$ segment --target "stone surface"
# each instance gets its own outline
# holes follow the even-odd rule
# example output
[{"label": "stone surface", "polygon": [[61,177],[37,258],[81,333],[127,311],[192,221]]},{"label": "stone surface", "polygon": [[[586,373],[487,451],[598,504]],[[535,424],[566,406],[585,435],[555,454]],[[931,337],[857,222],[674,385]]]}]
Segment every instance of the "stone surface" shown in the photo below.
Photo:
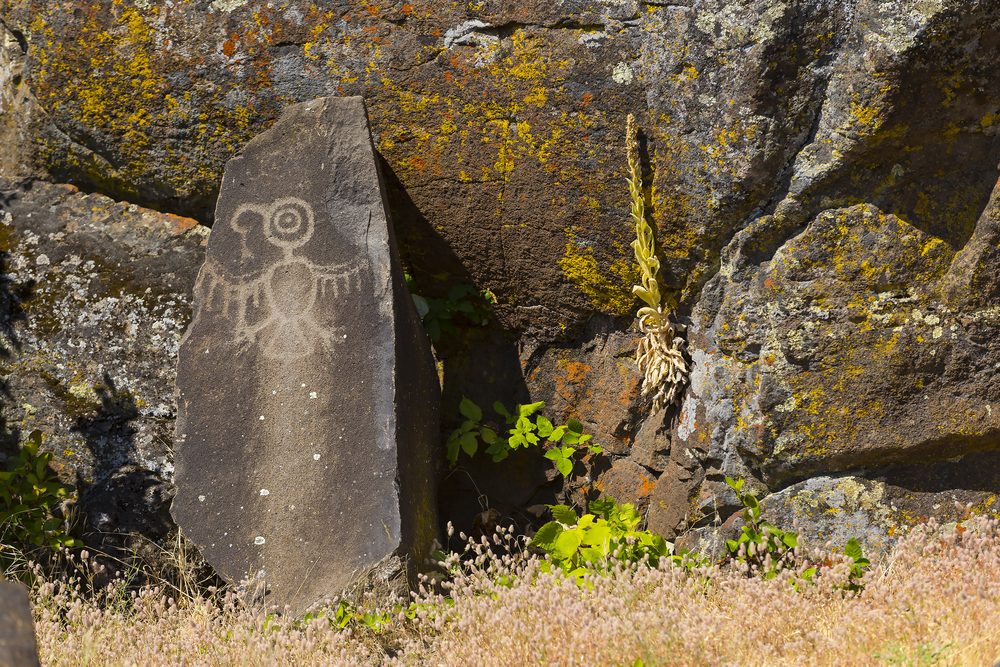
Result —
[{"label": "stone surface", "polygon": [[25,79],[25,68],[27,57],[27,43],[22,34],[9,31],[0,20],[0,145],[3,149],[0,153],[0,178],[13,179],[29,175],[33,172],[31,151],[33,126],[38,110]]},{"label": "stone surface", "polygon": [[27,591],[23,585],[0,580],[0,665],[7,667],[35,667],[39,665],[30,604]]},{"label": "stone surface", "polygon": [[73,188],[36,181],[18,186],[0,182],[0,374],[4,377],[0,434],[0,459],[4,459],[34,428],[43,431],[43,448],[53,454],[52,467],[63,481],[80,487],[81,532],[90,547],[110,551],[121,547],[121,557],[134,551],[153,559],[159,551],[146,540],[128,538],[129,532],[159,540],[173,527],[166,510],[171,497],[175,362],[179,341],[190,315],[190,294],[209,230],[190,219],[152,211],[94,194],[86,195]]},{"label": "stone surface", "polygon": [[361,98],[323,98],[291,107],[279,123],[252,141],[227,165],[216,213],[217,220],[195,290],[195,315],[181,346],[178,369],[179,407],[174,518],[219,573],[235,582],[245,577],[265,583],[272,603],[299,611],[337,594],[367,572],[390,561],[413,567],[428,556],[435,531],[433,458],[439,435],[437,379],[427,343],[403,281]]}]

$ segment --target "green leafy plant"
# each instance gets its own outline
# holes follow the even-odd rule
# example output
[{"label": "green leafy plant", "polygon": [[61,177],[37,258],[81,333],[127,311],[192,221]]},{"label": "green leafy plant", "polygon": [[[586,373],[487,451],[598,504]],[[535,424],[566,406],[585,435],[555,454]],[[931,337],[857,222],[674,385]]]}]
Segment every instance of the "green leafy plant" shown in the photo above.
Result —
[{"label": "green leafy plant", "polygon": [[73,495],[72,487],[62,484],[48,469],[52,454],[40,451],[43,433],[35,429],[29,436],[14,459],[10,460],[8,470],[0,472],[0,567],[6,568],[23,553],[40,550],[57,550],[62,548],[80,546],[80,542],[69,535],[66,519],[59,516],[59,506]]},{"label": "green leafy plant", "polygon": [[589,503],[590,512],[579,517],[574,510],[564,505],[550,505],[553,520],[542,526],[529,543],[546,554],[548,563],[581,582],[586,575],[607,571],[612,562],[647,563],[653,567],[670,554],[670,546],[662,537],[647,530],[637,530],[642,518],[631,503],[619,505],[610,499],[600,499]]},{"label": "green leafy plant", "polygon": [[539,413],[545,402],[517,405],[512,412],[499,402],[494,402],[493,409],[503,423],[491,422],[483,424],[484,413],[476,403],[467,398],[463,398],[458,408],[464,420],[449,436],[446,443],[447,459],[454,466],[463,452],[469,457],[474,457],[482,447],[495,463],[506,459],[512,451],[523,448],[540,447],[545,450],[544,456],[552,461],[557,470],[564,476],[568,476],[573,468],[575,455],[581,452],[600,453],[604,450],[592,441],[592,436],[583,432],[583,425],[573,418],[563,425],[556,425]]},{"label": "green leafy plant", "polygon": [[[764,520],[758,499],[753,494],[743,491],[745,480],[726,477],[726,483],[736,494],[744,508],[742,512],[743,523],[738,540],[726,540],[726,547],[732,559],[749,566],[748,573],[761,575],[765,579],[773,579],[780,572],[791,567],[795,561],[795,549],[798,545],[798,537],[795,532],[782,529]],[[803,579],[809,580],[816,574],[816,567],[805,569],[801,575]]]},{"label": "green leafy plant", "polygon": [[863,588],[862,579],[865,573],[871,564],[869,559],[864,556],[862,548],[858,540],[852,537],[846,544],[844,548],[844,553],[851,561],[849,577],[844,589],[854,592],[860,592]]},{"label": "green leafy plant", "polygon": [[442,338],[457,335],[459,326],[484,326],[488,324],[496,298],[489,289],[480,289],[468,284],[459,284],[452,286],[444,298],[423,296],[417,293],[417,286],[412,276],[406,274],[406,283],[429,338],[437,344]]},{"label": "green leafy plant", "polygon": [[[782,529],[764,520],[758,499],[753,494],[743,491],[744,480],[726,477],[726,483],[736,494],[744,508],[742,512],[743,523],[740,535],[736,540],[727,540],[726,544],[730,557],[738,562],[748,564],[748,574],[759,574],[766,579],[774,578],[780,572],[799,564],[795,552],[800,540],[795,532]],[[864,554],[860,542],[852,537],[845,545],[843,551],[850,560],[850,569],[844,589],[853,592],[859,592],[863,587],[862,579],[871,562]],[[817,566],[800,567],[794,584],[797,588],[804,582],[812,581],[818,570]]]}]

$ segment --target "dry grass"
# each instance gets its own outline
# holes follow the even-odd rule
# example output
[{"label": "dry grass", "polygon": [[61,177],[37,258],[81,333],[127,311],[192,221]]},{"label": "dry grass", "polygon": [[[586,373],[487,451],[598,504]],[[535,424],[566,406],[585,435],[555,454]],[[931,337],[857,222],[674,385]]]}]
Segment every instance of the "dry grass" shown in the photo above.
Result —
[{"label": "dry grass", "polygon": [[[510,548],[503,556],[486,555],[480,545],[472,550],[483,555],[465,563],[449,591],[455,605],[446,604],[439,594],[423,593],[415,619],[397,615],[378,635],[360,626],[344,632],[322,618],[306,624],[243,607],[232,593],[214,598],[174,597],[155,587],[135,594],[113,586],[100,603],[81,593],[87,581],[40,584],[35,593],[36,620],[43,665],[270,665],[274,664],[331,665],[399,664],[408,665],[635,665],[637,660],[649,665],[992,665],[1000,656],[1000,531],[995,521],[966,530],[941,530],[932,525],[916,530],[868,574],[865,589],[859,596],[843,593],[846,565],[837,562],[822,570],[816,582],[797,593],[787,580],[764,581],[715,567],[688,574],[667,564],[660,569],[622,567],[582,589],[564,578],[539,572],[539,561]],[[516,576],[512,587],[495,583],[501,574]]]}]

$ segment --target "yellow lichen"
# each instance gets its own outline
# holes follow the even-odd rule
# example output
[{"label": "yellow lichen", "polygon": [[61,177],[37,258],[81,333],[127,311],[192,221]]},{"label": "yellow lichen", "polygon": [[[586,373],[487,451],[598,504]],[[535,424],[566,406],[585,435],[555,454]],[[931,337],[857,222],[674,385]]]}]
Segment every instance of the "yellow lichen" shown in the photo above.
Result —
[{"label": "yellow lichen", "polygon": [[592,247],[581,243],[574,232],[567,230],[568,239],[564,256],[558,261],[565,277],[588,297],[594,307],[601,311],[614,316],[627,315],[631,310],[636,298],[631,291],[631,287],[638,279],[638,269],[636,265],[620,257],[610,262],[605,270],[601,269]]}]

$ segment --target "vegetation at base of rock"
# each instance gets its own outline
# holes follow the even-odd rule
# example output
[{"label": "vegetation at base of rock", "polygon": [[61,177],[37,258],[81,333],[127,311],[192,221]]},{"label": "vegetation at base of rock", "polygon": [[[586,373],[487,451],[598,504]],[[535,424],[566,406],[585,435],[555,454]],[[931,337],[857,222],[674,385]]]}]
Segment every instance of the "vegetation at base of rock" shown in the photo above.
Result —
[{"label": "vegetation at base of rock", "polygon": [[[730,558],[741,565],[744,572],[749,576],[760,576],[766,579],[773,579],[786,570],[795,572],[796,578],[792,583],[797,589],[803,582],[811,582],[820,566],[812,563],[799,551],[799,539],[797,533],[778,527],[762,518],[762,509],[755,495],[743,490],[745,480],[726,477],[724,481],[735,493],[743,506],[741,514],[743,521],[738,538],[726,540],[726,547]],[[844,547],[843,552],[850,562],[848,579],[844,586],[846,590],[854,592],[861,590],[863,575],[871,563],[864,555],[859,541],[852,537]]]},{"label": "vegetation at base of rock", "polygon": [[551,566],[576,579],[578,584],[583,584],[586,576],[610,571],[615,563],[645,563],[655,568],[661,558],[668,556],[670,545],[660,536],[638,528],[642,518],[631,503],[619,505],[611,499],[603,498],[589,503],[590,512],[580,516],[570,507],[563,505],[549,505],[553,520],[543,525],[531,539],[530,545],[545,553]]},{"label": "vegetation at base of rock", "polygon": [[[337,613],[337,606],[304,619],[270,614],[229,590],[188,597],[169,587],[153,586],[131,593],[117,580],[100,599],[89,594],[85,580],[58,581],[39,575],[32,595],[43,665],[110,664],[178,664],[481,665],[560,665],[755,664],[766,649],[768,664],[928,664],[991,665],[1000,653],[1000,636],[989,631],[1000,611],[1000,522],[979,519],[953,528],[930,523],[914,529],[865,575],[866,587],[855,595],[844,595],[851,565],[844,555],[830,554],[831,565],[817,573],[812,584],[799,592],[787,584],[784,574],[774,579],[748,578],[736,569],[707,564],[689,572],[661,560],[659,565],[612,563],[608,576],[591,576],[583,588],[557,568],[545,569],[545,560],[524,552],[519,541],[497,534],[470,541],[465,554],[456,554],[447,589],[430,582],[410,600],[364,600]],[[343,617],[371,619],[340,625]]]},{"label": "vegetation at base of rock", "polygon": [[631,245],[640,270],[640,284],[633,286],[632,291],[645,305],[638,310],[639,329],[644,335],[636,351],[636,361],[643,376],[642,394],[653,396],[652,411],[656,412],[679,399],[689,371],[685,357],[686,342],[679,334],[680,325],[674,323],[658,280],[660,262],[656,253],[654,233],[647,219],[638,151],[637,129],[632,114],[627,117],[626,146],[631,220],[634,226],[636,238]]},{"label": "vegetation at base of rock", "polygon": [[407,273],[406,283],[426,332],[431,341],[437,345],[442,339],[457,336],[460,327],[476,326],[483,327],[489,323],[496,300],[495,295],[488,289],[480,289],[472,285],[464,283],[453,285],[444,297],[425,296],[418,293],[418,287],[413,277]]},{"label": "vegetation at base of rock", "polygon": [[449,463],[454,466],[463,452],[469,457],[473,457],[483,446],[494,462],[504,461],[513,451],[521,448],[542,447],[544,454],[564,477],[569,476],[573,469],[575,456],[581,453],[600,454],[603,450],[601,446],[591,442],[593,436],[583,433],[583,425],[577,419],[570,419],[565,425],[557,425],[539,413],[545,402],[517,405],[512,412],[498,401],[493,404],[493,409],[503,421],[502,426],[497,420],[483,423],[484,413],[476,403],[464,397],[459,406],[459,411],[465,419],[449,436],[446,442],[446,452]]},{"label": "vegetation at base of rock", "polygon": [[0,472],[0,571],[9,571],[15,562],[23,560],[27,556],[37,559],[52,551],[64,548],[80,546],[80,542],[70,535],[68,512],[62,505],[75,499],[75,492],[72,487],[63,484],[49,469],[52,454],[40,450],[42,443],[42,431],[34,430],[29,436],[13,459],[8,462],[8,469]]}]

